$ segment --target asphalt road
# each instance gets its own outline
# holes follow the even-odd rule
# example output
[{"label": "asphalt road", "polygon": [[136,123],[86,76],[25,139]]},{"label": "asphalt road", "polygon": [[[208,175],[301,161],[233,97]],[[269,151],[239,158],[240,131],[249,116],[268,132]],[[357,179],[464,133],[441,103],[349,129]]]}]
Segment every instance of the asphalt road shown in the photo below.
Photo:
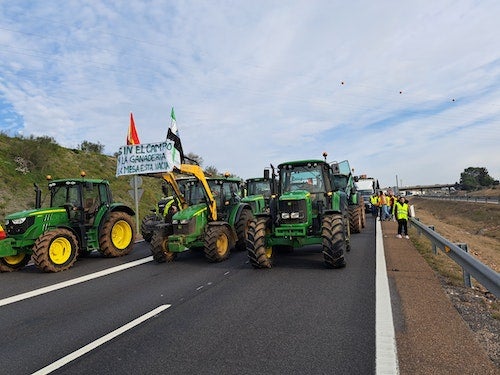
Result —
[{"label": "asphalt road", "polygon": [[[42,369],[40,373],[71,374],[189,374],[375,374],[375,226],[371,217],[362,233],[353,235],[352,250],[346,255],[347,267],[339,270],[324,268],[320,246],[299,249],[291,254],[279,254],[274,268],[269,270],[254,270],[249,264],[244,252],[233,253],[228,261],[215,264],[208,263],[201,253],[189,251],[181,254],[173,264],[158,264],[151,260],[147,242],[138,243],[131,254],[122,258],[107,259],[98,257],[79,259],[72,269],[58,274],[44,274],[32,266],[15,273],[0,274],[0,347],[2,352],[0,370],[2,374],[30,374]],[[132,267],[24,299],[24,293],[70,281],[101,271],[110,270],[119,265]],[[142,263],[134,266],[134,261],[142,259]]]}]

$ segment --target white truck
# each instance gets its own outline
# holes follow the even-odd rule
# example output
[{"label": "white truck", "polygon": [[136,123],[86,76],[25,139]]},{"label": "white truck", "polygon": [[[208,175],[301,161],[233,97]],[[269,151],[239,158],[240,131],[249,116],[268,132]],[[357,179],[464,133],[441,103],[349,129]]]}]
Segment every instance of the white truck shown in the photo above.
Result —
[{"label": "white truck", "polygon": [[357,191],[361,194],[364,202],[366,212],[371,212],[372,208],[370,197],[374,194],[378,193],[380,189],[379,183],[377,179],[370,177],[365,176],[367,175],[362,175],[355,178],[355,183]]}]

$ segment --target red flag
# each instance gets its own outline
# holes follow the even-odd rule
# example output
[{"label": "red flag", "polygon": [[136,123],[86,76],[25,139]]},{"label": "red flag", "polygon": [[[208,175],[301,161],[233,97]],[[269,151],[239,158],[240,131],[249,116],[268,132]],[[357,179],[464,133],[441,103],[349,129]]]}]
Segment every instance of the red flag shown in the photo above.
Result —
[{"label": "red flag", "polygon": [[133,115],[131,112],[130,117],[130,123],[127,136],[127,145],[131,145],[140,144],[140,142],[137,133],[133,117]]}]

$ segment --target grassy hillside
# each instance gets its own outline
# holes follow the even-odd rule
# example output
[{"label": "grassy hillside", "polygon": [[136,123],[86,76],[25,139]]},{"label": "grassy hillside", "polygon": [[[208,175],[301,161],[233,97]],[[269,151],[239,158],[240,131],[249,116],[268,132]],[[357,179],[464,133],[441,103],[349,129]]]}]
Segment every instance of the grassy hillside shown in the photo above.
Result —
[{"label": "grassy hillside", "polygon": [[[0,223],[4,222],[5,216],[10,213],[34,207],[35,196],[33,183],[37,183],[43,191],[42,198],[44,204],[48,206],[49,200],[46,176],[51,175],[53,179],[79,177],[80,171],[85,170],[87,178],[100,178],[109,180],[115,201],[122,202],[135,209],[135,205],[133,199],[128,192],[131,188],[129,183],[132,176],[125,176],[115,177],[116,171],[116,159],[112,156],[61,147],[48,137],[40,137],[27,139],[12,138],[0,133]],[[140,219],[146,215],[161,195],[161,179],[149,177],[143,177],[143,186],[144,192],[140,201],[139,211]]]}]

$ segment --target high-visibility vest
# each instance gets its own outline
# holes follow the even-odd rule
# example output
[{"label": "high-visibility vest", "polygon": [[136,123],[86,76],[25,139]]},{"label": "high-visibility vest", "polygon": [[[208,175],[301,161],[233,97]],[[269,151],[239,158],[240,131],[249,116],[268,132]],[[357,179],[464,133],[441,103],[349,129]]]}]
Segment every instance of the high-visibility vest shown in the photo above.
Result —
[{"label": "high-visibility vest", "polygon": [[399,201],[396,201],[394,207],[395,205],[396,218],[397,220],[404,219],[408,220],[408,215],[409,207],[407,203],[403,203],[402,205]]},{"label": "high-visibility vest", "polygon": [[378,202],[378,197],[376,196],[371,196],[370,200],[372,205],[377,206]]}]

